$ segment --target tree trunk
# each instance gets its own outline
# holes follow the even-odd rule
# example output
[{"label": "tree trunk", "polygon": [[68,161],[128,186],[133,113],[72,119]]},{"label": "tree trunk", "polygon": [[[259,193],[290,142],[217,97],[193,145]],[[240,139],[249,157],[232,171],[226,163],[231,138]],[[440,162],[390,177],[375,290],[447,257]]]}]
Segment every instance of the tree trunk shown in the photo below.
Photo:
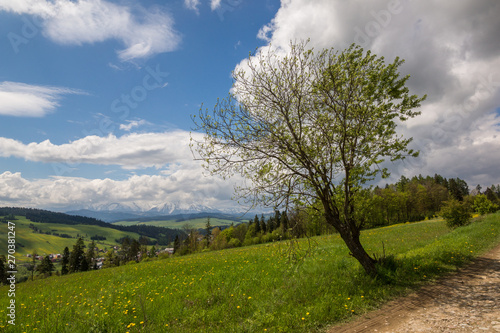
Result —
[{"label": "tree trunk", "polygon": [[[327,202],[324,202],[323,205],[325,209],[325,218],[328,224],[332,225],[340,234],[343,240],[351,252],[351,254],[362,266],[367,274],[373,277],[377,276],[377,270],[375,264],[376,260],[370,257],[361,244],[359,237],[360,237],[360,232],[355,225],[347,225],[348,221],[342,223],[338,215],[334,213],[334,210],[329,207]],[[351,223],[355,223],[352,220]]]},{"label": "tree trunk", "polygon": [[361,244],[359,238],[359,233],[354,235],[349,232],[344,232],[340,231],[341,236],[344,241],[351,252],[351,255],[356,259],[357,259],[364,269],[367,274],[373,277],[377,276],[377,270],[375,264],[376,260],[370,257]]}]

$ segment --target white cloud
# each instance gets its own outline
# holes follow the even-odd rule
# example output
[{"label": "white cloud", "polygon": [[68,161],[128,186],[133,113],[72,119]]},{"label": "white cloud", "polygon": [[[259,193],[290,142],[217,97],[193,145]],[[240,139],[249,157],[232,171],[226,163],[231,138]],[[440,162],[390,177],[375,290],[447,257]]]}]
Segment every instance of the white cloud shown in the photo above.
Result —
[{"label": "white cloud", "polygon": [[173,27],[174,22],[171,15],[157,8],[147,10],[138,6],[130,7],[119,5],[103,0],[80,0],[76,1],[64,0],[53,1],[43,0],[0,0],[0,10],[8,11],[20,14],[35,15],[41,22],[41,27],[44,35],[57,43],[80,45],[86,43],[101,42],[110,39],[120,40],[126,47],[118,52],[119,58],[124,61],[146,57],[156,54],[175,50],[180,42],[180,37]]},{"label": "white cloud", "polygon": [[[500,30],[500,3],[487,0],[454,2],[438,0],[416,1],[391,0],[357,1],[326,0],[283,0],[281,7],[271,22],[260,29],[258,37],[269,43],[258,50],[265,53],[271,47],[287,49],[290,41],[311,39],[309,46],[317,49],[334,47],[341,50],[354,42],[366,49],[370,49],[390,63],[398,55],[406,61],[401,68],[401,74],[411,74],[408,84],[411,92],[420,95],[427,94],[428,98],[421,106],[422,115],[400,126],[400,131],[414,138],[414,145],[423,151],[418,162],[393,165],[393,172],[399,175],[402,171],[408,176],[425,172],[429,174],[439,173],[445,176],[464,178],[472,183],[478,173],[487,186],[500,181],[497,170],[498,160],[490,154],[500,151],[498,119],[494,115],[500,108],[500,40],[497,35]],[[236,68],[245,68],[247,60],[243,60]]]},{"label": "white cloud", "polygon": [[[242,179],[237,176],[230,180],[225,180],[215,176],[208,176],[200,161],[194,160],[189,148],[190,138],[189,132],[179,130],[165,133],[130,134],[120,137],[111,136],[105,137],[89,136],[66,144],[55,145],[48,141],[25,144],[8,138],[0,138],[0,156],[25,158],[26,160],[52,163],[58,167],[60,162],[72,167],[79,163],[89,163],[99,165],[118,165],[126,169],[135,169],[149,167],[158,167],[158,175],[132,175],[125,179],[90,179],[79,177],[69,177],[63,174],[45,179],[26,179],[18,172],[7,171],[0,174],[0,206],[23,206],[61,210],[66,210],[87,208],[91,209],[115,203],[131,207],[139,207],[144,210],[169,202],[179,203],[184,205],[195,204],[218,208],[233,208],[236,204],[232,199],[234,185]],[[193,139],[202,141],[202,134],[192,133]]]},{"label": "white cloud", "polygon": [[78,90],[59,87],[43,86],[30,85],[22,83],[4,81],[0,83],[0,115],[5,115],[23,117],[41,117],[51,112],[58,106],[61,95],[68,94],[82,94],[83,92]]},{"label": "white cloud", "polygon": [[75,177],[58,177],[30,180],[23,178],[20,173],[5,172],[0,175],[0,187],[2,191],[0,195],[0,206],[23,206],[50,209],[61,209],[65,210],[86,208],[90,209],[115,203],[144,210],[150,209],[168,202],[178,202],[186,204],[196,204],[219,208],[225,208],[234,207],[231,197],[233,189],[232,183],[211,177],[203,177],[200,170],[191,169],[186,171],[179,169],[168,176],[160,175],[135,175],[123,180],[101,179],[90,179]]},{"label": "white cloud", "polygon": [[184,0],[184,3],[186,7],[187,8],[194,11],[198,14],[199,14],[199,11],[198,6],[200,5],[200,1],[198,0]]},{"label": "white cloud", "polygon": [[220,8],[221,4],[221,0],[211,0],[211,9],[212,11],[217,9]]},{"label": "white cloud", "polygon": [[[199,14],[199,10],[200,2],[199,0],[184,0],[184,3],[186,7],[187,8],[194,11],[198,14]],[[212,11],[213,11],[221,7],[221,0],[210,0],[210,6]]]},{"label": "white cloud", "polygon": [[120,124],[120,129],[126,131],[130,131],[132,128],[141,126],[142,125],[148,124],[148,122],[142,119],[140,120],[136,120],[128,121],[127,120],[128,124]]},{"label": "white cloud", "polygon": [[[139,134],[133,133],[119,137],[112,135],[106,137],[88,136],[65,144],[57,145],[52,143],[48,140],[39,143],[35,142],[27,144],[8,138],[0,137],[0,157],[16,157],[31,161],[50,163],[62,163],[71,164],[86,163],[100,165],[118,165],[126,169],[134,169],[150,167],[161,168],[172,163],[180,163],[185,166],[196,164],[189,148],[190,137],[188,132],[178,130],[164,133],[147,133]],[[201,134],[193,132],[194,136],[200,138]]]}]

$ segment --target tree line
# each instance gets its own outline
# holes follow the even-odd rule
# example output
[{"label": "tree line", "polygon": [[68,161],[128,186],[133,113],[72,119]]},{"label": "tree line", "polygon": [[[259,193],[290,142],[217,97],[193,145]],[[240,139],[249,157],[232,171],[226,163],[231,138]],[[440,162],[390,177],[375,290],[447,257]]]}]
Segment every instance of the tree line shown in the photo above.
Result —
[{"label": "tree line", "polygon": [[[360,213],[358,218],[363,221],[363,229],[379,227],[400,223],[419,221],[445,215],[449,207],[459,205],[468,214],[474,212],[482,215],[496,211],[500,205],[500,185],[492,185],[483,192],[479,185],[470,192],[467,182],[459,178],[446,178],[436,173],[433,177],[420,175],[410,178],[403,176],[395,183],[382,186],[369,187],[363,191],[359,209]],[[227,227],[212,227],[208,217],[205,229],[195,229],[188,225],[184,225],[184,237],[176,237],[174,244],[175,254],[182,255],[209,250],[218,250],[295,238],[307,237],[333,233],[337,231],[326,221],[320,204],[294,206],[289,212],[276,210],[274,214],[256,216],[247,222]]]}]

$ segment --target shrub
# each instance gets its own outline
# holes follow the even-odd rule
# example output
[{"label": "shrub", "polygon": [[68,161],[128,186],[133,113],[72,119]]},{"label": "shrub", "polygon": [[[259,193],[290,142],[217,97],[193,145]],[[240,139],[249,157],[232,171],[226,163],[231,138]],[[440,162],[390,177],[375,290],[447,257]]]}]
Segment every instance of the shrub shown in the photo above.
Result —
[{"label": "shrub", "polygon": [[488,199],[486,195],[482,194],[481,194],[474,196],[474,200],[472,206],[475,211],[481,215],[483,215],[489,213],[493,213],[498,210],[499,207]]},{"label": "shrub", "polygon": [[446,221],[447,227],[453,228],[462,226],[467,225],[470,221],[472,217],[469,206],[465,203],[459,201],[455,199],[450,200],[445,202],[439,213],[439,215],[443,217]]},{"label": "shrub", "polygon": [[235,238],[231,238],[231,239],[228,244],[228,246],[232,248],[235,247],[240,247],[241,245],[241,241],[239,239]]}]

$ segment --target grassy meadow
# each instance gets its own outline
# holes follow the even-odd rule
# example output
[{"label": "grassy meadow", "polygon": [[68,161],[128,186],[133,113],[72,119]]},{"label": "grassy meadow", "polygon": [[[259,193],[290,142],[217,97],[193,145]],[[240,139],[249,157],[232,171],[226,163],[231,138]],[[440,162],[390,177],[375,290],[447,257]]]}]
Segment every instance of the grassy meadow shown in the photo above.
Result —
[{"label": "grassy meadow", "polygon": [[[0,330],[11,332],[262,332],[318,332],[332,324],[351,319],[357,315],[375,308],[384,302],[442,274],[451,271],[500,242],[500,213],[476,220],[468,226],[451,230],[440,219],[367,230],[362,233],[362,242],[370,254],[375,253],[380,259],[385,251],[386,259],[380,268],[381,274],[376,280],[367,277],[337,234],[292,242],[279,242],[145,262],[107,269],[26,282],[16,286],[16,326],[7,325],[8,286],[0,287]],[[310,249],[313,255],[304,256]]]},{"label": "grassy meadow", "polygon": [[[142,225],[148,225],[160,227],[164,227],[174,229],[182,229],[183,226],[187,224],[191,227],[198,229],[204,229],[207,222],[207,218],[197,218],[193,219],[181,221],[175,220],[177,219],[154,221],[156,220],[148,221],[123,221],[113,222],[113,224],[121,225],[125,226]],[[229,226],[232,224],[237,224],[237,222],[230,220],[218,218],[210,218],[210,224],[213,226]]]},{"label": "grassy meadow", "polygon": [[[33,222],[21,216],[17,216],[17,220],[13,221],[15,225],[18,260],[24,260],[27,254],[31,254],[35,249],[39,255],[58,253],[62,253],[66,245],[71,250],[76,241],[77,234],[84,238],[86,244],[91,242],[90,237],[96,235],[103,236],[107,239],[103,241],[95,241],[99,248],[109,247],[119,245],[115,240],[127,236],[137,239],[139,237],[138,233],[119,231],[119,230],[92,225],[71,225],[51,223],[43,223]],[[7,231],[8,223],[0,223],[0,235],[6,235],[0,238],[0,254],[7,255]],[[63,234],[67,234],[75,238],[63,238],[58,236],[45,234],[45,232]],[[43,232],[35,234],[29,226],[31,224]]]}]

